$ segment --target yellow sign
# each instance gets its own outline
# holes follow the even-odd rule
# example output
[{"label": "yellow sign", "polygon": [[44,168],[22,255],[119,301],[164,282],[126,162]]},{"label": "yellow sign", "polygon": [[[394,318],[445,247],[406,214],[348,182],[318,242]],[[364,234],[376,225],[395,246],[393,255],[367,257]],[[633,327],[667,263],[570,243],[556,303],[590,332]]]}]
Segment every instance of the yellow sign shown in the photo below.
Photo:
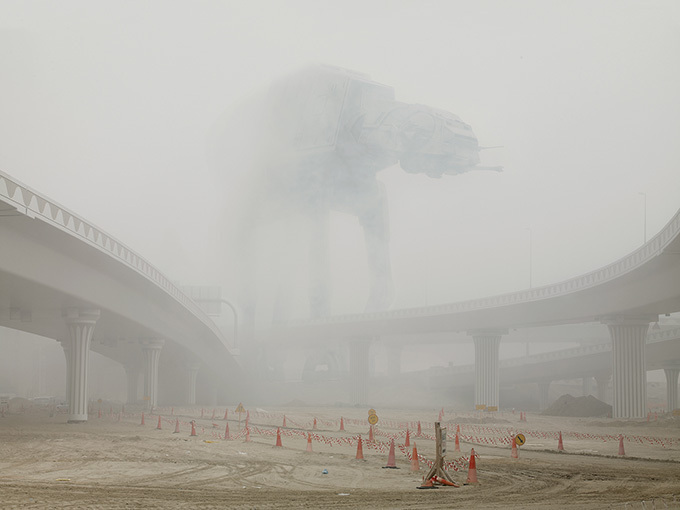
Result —
[{"label": "yellow sign", "polygon": [[476,410],[484,410],[486,409],[486,405],[482,404],[477,404],[475,407]]},{"label": "yellow sign", "polygon": [[498,407],[496,406],[488,406],[486,409],[487,411],[492,412],[498,411]]},{"label": "yellow sign", "polygon": [[377,414],[376,413],[375,409],[369,409],[368,414],[369,416],[373,415]]},{"label": "yellow sign", "polygon": [[97,401],[100,405],[103,401],[101,398],[97,400]]},{"label": "yellow sign", "polygon": [[674,409],[672,414],[674,415],[672,416],[680,416],[680,408],[678,409]]},{"label": "yellow sign", "polygon": [[143,396],[143,400],[145,401],[149,401],[150,400],[150,396],[146,395],[148,396]]},{"label": "yellow sign", "polygon": [[243,403],[239,403],[235,411],[237,413],[242,413],[246,412],[242,404]]},{"label": "yellow sign", "polygon": [[526,439],[524,435],[520,433],[515,436],[515,442],[518,446],[522,446],[526,441]]},{"label": "yellow sign", "polygon": [[368,420],[369,424],[374,425],[378,422],[378,416],[375,414],[371,414],[370,416],[369,414]]}]

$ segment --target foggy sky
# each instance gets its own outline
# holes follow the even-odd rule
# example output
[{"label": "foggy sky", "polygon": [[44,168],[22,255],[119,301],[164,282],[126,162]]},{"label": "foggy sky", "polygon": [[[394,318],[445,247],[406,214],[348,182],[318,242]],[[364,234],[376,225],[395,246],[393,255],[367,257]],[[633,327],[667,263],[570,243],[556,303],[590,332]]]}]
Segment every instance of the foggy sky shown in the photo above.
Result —
[{"label": "foggy sky", "polygon": [[[228,298],[234,267],[228,217],[239,200],[244,168],[234,168],[233,174],[216,176],[207,152],[211,131],[222,116],[282,74],[308,62],[336,65],[368,74],[373,80],[394,87],[398,101],[423,104],[451,111],[471,125],[482,145],[504,147],[482,152],[482,165],[503,165],[504,173],[473,173],[436,180],[390,168],[378,174],[388,190],[392,232],[391,251],[398,308],[448,302],[523,289],[529,286],[529,229],[533,239],[532,268],[534,286],[552,283],[598,268],[629,253],[643,243],[644,192],[647,199],[647,238],[659,231],[680,206],[680,4],[674,1],[513,1],[390,1],[74,2],[4,1],[0,5],[0,168],[81,215],[126,243],[173,279],[189,284],[223,284]],[[333,313],[361,311],[367,290],[365,281],[366,265],[362,233],[356,219],[338,214],[332,216]],[[295,245],[278,259],[263,259],[272,292],[278,286],[282,267],[292,267],[300,252]],[[271,224],[262,244],[265,255],[300,233],[295,225],[283,232]],[[304,267],[285,272],[293,287]]]}]

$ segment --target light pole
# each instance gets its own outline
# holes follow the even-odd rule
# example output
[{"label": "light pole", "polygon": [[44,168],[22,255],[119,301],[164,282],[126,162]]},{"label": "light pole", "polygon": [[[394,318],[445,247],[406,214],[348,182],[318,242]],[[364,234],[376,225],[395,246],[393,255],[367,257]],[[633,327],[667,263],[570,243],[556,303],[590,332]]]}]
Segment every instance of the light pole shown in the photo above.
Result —
[{"label": "light pole", "polygon": [[647,237],[647,196],[645,192],[639,192],[638,194],[643,196],[644,202],[644,243],[646,243]]},{"label": "light pole", "polygon": [[532,230],[530,227],[526,227],[526,231],[527,229],[529,233],[529,288],[532,288]]}]

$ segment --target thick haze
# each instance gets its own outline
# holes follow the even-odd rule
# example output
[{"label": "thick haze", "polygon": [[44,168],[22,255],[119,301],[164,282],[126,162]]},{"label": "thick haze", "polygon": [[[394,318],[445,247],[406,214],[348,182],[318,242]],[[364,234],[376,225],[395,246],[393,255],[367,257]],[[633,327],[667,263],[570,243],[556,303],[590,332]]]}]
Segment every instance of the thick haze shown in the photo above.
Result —
[{"label": "thick haze", "polygon": [[[612,262],[643,244],[644,192],[647,200],[647,238],[659,231],[680,205],[680,2],[413,1],[129,2],[40,2],[4,0],[0,5],[0,168],[110,232],[181,284],[224,285],[224,296],[231,297],[235,259],[231,235],[247,169],[237,157],[230,172],[219,175],[208,150],[220,119],[285,72],[313,61],[367,73],[373,80],[394,87],[398,101],[423,104],[451,111],[471,125],[482,145],[503,147],[482,152],[482,165],[503,165],[504,173],[478,172],[435,180],[392,167],[377,175],[387,185],[392,231],[391,249],[397,308],[447,302],[523,289],[529,286],[529,229],[533,240],[533,286],[553,283]],[[332,218],[333,313],[361,312],[367,296],[364,237],[356,219],[336,213]],[[289,241],[303,229],[267,226],[262,240],[266,300],[273,296],[284,273],[294,288],[304,274],[298,244]],[[303,314],[305,287],[296,291],[294,316]]]}]

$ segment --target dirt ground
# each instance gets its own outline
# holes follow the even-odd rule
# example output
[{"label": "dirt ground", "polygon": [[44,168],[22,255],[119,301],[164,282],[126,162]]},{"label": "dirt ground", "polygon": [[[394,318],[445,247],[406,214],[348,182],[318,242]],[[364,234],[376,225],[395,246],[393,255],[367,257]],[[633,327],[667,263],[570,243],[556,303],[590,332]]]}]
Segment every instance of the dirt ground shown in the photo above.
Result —
[{"label": "dirt ground", "polygon": [[[113,407],[93,411],[87,424],[67,424],[65,414],[50,415],[49,410],[15,410],[0,419],[0,508],[238,508],[534,508],[680,508],[680,419],[664,418],[627,422],[602,419],[569,418],[528,415],[526,422],[520,421],[520,413],[499,413],[495,416],[445,412],[441,423],[448,428],[447,454],[448,472],[461,486],[418,491],[429,462],[434,459],[433,427],[440,411],[379,409],[374,442],[369,442],[366,409],[321,407],[313,408],[249,409],[250,442],[246,442],[244,414],[240,421],[230,405],[228,421],[223,420],[225,409],[176,408],[161,409],[161,430],[157,430],[158,414],[146,415],[142,426],[140,412],[119,413]],[[476,454],[478,484],[465,485],[468,474],[467,459],[473,446]],[[509,435],[521,432],[527,437],[517,459],[511,458]],[[390,440],[395,439],[397,469],[386,469]],[[412,472],[409,457],[416,441],[421,471]],[[356,460],[357,436],[361,433],[364,460]],[[455,426],[460,426],[461,452],[454,451]],[[282,427],[285,414],[287,427],[281,429],[282,448],[275,447],[277,427]],[[557,452],[557,431],[562,431],[565,452]],[[624,436],[625,456],[618,456],[620,433]],[[309,431],[312,435],[312,452],[307,452]],[[191,419],[195,420],[196,436],[191,436]],[[404,447],[407,426],[411,445]],[[422,435],[417,437],[417,421],[421,421]],[[224,439],[227,423],[231,439]],[[339,431],[341,415],[345,431]]]}]

